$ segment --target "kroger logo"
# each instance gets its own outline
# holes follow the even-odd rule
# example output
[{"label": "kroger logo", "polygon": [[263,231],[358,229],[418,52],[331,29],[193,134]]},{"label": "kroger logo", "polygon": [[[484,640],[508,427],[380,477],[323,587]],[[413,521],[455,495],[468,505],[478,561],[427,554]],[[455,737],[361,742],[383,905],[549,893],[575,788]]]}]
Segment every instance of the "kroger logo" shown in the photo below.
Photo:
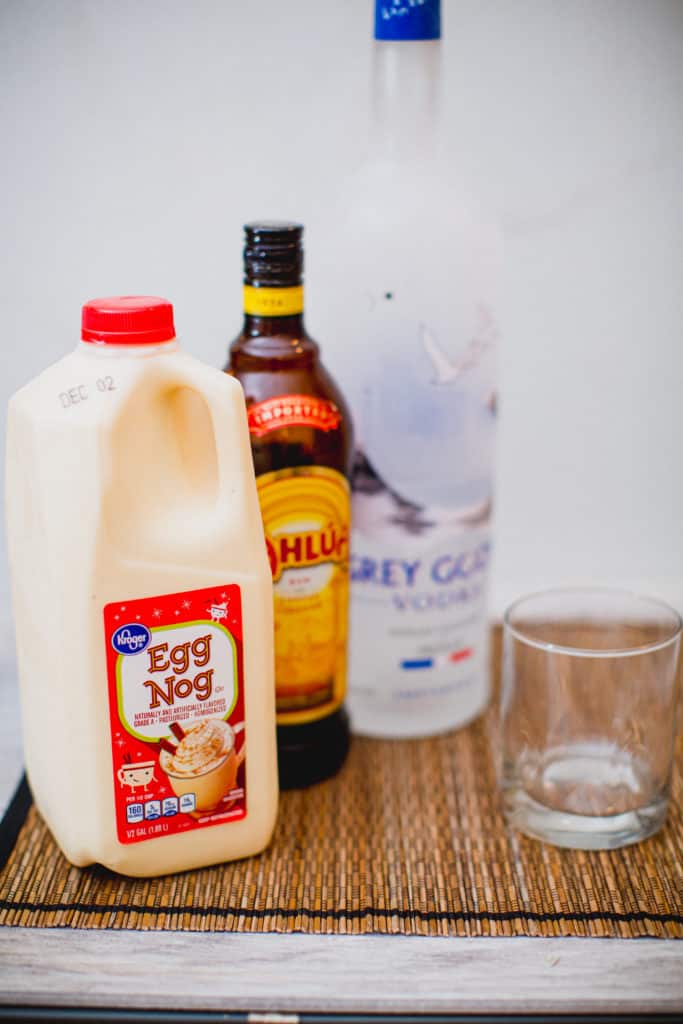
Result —
[{"label": "kroger logo", "polygon": [[145,626],[138,623],[132,623],[121,627],[112,635],[112,646],[119,654],[126,655],[131,655],[140,653],[146,649],[151,640],[151,631]]}]

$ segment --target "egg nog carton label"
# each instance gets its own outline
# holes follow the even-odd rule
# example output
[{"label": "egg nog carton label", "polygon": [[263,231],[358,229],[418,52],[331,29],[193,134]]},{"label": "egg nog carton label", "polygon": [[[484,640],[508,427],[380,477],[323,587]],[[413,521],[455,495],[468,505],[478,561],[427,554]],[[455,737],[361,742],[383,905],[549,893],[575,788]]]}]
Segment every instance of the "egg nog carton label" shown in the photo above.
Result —
[{"label": "egg nog carton label", "polygon": [[113,778],[118,840],[123,843],[131,843],[239,820],[247,816],[246,794],[241,589],[235,584],[108,604],[104,609],[104,618],[111,733]]}]

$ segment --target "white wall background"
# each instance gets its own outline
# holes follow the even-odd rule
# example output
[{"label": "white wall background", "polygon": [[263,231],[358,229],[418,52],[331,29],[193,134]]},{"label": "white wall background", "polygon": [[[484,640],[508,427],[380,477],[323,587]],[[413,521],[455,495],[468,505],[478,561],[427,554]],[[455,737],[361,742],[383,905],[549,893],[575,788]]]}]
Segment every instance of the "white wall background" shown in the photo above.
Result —
[{"label": "white wall background", "polygon": [[[499,610],[512,595],[546,583],[592,581],[640,587],[683,606],[683,479],[680,450],[683,425],[683,1],[671,0],[444,0],[446,99],[444,126],[451,161],[499,216],[506,239],[494,610]],[[242,0],[0,0],[0,257],[1,349],[0,400],[4,409],[9,394],[77,340],[81,302],[95,295],[146,291],[171,297],[184,343],[196,354],[219,366],[239,322],[241,226],[245,219],[274,215],[306,219],[312,195],[330,194],[363,153],[368,102],[371,0]],[[5,643],[11,636],[4,551],[0,560],[0,617]]]}]

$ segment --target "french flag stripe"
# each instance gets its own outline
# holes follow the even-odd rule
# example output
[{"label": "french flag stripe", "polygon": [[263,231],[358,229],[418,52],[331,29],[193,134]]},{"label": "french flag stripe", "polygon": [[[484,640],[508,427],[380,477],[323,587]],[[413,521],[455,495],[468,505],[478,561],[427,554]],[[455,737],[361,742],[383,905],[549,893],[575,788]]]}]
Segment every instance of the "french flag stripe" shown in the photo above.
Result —
[{"label": "french flag stripe", "polygon": [[473,655],[473,650],[471,647],[467,647],[460,650],[453,652],[447,657],[450,662],[457,662],[465,660]]},{"label": "french flag stripe", "polygon": [[400,667],[405,670],[413,670],[428,669],[436,667],[442,667],[463,661],[471,657],[474,652],[472,647],[467,647],[446,654],[438,655],[433,658],[420,658],[404,660],[400,662]]}]

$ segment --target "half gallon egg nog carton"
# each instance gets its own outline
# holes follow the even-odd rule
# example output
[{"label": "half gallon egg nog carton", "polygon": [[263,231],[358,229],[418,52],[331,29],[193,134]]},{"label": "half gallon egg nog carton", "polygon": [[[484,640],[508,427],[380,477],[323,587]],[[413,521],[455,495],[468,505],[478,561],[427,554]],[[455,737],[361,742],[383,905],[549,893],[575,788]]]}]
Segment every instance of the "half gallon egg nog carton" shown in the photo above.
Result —
[{"label": "half gallon egg nog carton", "polygon": [[27,772],[36,804],[66,856],[77,866],[97,862],[122,873],[146,877],[256,854],[267,845],[278,811],[273,664],[272,583],[257,496],[242,389],[236,381],[182,353],[175,338],[172,305],[159,298],[125,297],[90,301],[83,309],[82,344],[11,398],[9,414],[7,462],[7,510]]}]

